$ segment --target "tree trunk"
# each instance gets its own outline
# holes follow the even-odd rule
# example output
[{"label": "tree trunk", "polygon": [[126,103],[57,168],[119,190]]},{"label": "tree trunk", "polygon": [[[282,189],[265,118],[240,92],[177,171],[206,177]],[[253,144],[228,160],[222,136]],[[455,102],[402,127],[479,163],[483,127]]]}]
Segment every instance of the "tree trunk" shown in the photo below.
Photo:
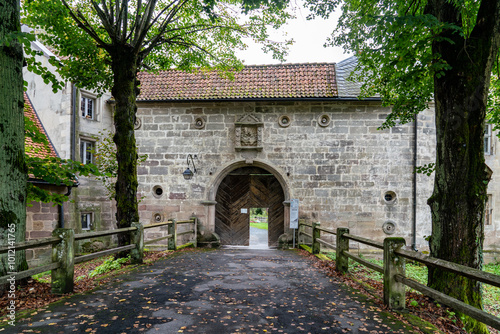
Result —
[{"label": "tree trunk", "polygon": [[[22,70],[23,62],[22,46],[14,39],[9,46],[0,46],[0,244],[10,246],[25,240],[26,222],[26,202],[27,180],[24,152],[24,107]],[[0,41],[3,41],[11,32],[20,32],[19,2],[15,0],[0,0]],[[27,269],[25,251],[16,251],[14,246],[8,254],[0,255],[0,277],[10,272],[22,271]]]},{"label": "tree trunk", "polygon": [[[116,47],[111,53],[112,61],[112,68],[114,76],[114,84],[112,90],[112,94],[116,101],[114,116],[115,134],[113,139],[117,148],[116,154],[118,165],[117,179],[115,188],[116,192],[117,211],[116,216],[118,228],[130,227],[132,222],[139,222],[137,195],[137,150],[134,130],[134,126],[137,108],[136,103],[136,97],[138,93],[137,68],[137,57],[134,53],[131,47],[121,45]],[[130,244],[130,238],[128,234],[119,234],[118,241],[120,246]]]},{"label": "tree trunk", "polygon": [[[484,132],[487,97],[492,66],[498,45],[492,44],[494,33],[490,32],[489,36],[480,25],[480,19],[470,38],[466,40],[457,33],[446,31],[442,34],[454,42],[442,41],[433,43],[433,53],[439,55],[453,68],[440,77],[435,76],[436,132],[437,139],[435,181],[433,194],[428,201],[432,214],[432,233],[430,241],[431,256],[479,269],[482,269],[482,258],[484,235],[484,212],[489,178],[484,160]],[[429,267],[429,286],[452,296],[478,308],[482,308],[481,286],[479,282],[435,268]],[[436,5],[435,12],[430,11],[442,22],[449,22],[461,25],[460,8],[446,1],[429,2],[430,6]],[[466,316],[465,323],[467,331],[475,333],[488,333],[486,326]],[[490,8],[488,14],[498,12],[498,8]]]}]

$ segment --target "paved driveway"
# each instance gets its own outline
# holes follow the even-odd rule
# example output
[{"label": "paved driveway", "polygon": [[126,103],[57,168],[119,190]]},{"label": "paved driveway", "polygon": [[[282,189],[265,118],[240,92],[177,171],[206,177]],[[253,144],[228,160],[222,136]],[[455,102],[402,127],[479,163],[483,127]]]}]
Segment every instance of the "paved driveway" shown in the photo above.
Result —
[{"label": "paved driveway", "polygon": [[159,261],[153,265],[142,267],[136,271],[120,277],[116,281],[88,294],[71,296],[28,319],[18,322],[15,327],[5,327],[3,333],[210,333],[218,334],[237,333],[413,333],[411,329],[380,310],[378,306],[311,266],[309,261],[294,251],[250,249],[221,249],[207,252],[186,252],[172,258]]}]

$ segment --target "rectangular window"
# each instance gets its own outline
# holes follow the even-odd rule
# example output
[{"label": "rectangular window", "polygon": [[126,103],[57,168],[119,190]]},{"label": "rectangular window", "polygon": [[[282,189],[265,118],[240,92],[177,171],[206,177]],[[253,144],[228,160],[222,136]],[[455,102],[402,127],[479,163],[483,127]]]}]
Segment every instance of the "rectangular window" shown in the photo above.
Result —
[{"label": "rectangular window", "polygon": [[484,133],[484,154],[487,155],[491,155],[492,153],[492,129],[491,124],[485,124]]},{"label": "rectangular window", "polygon": [[81,96],[81,107],[82,117],[92,120],[94,119],[95,109],[95,100],[91,98]]},{"label": "rectangular window", "polygon": [[80,158],[82,163],[85,164],[93,163],[93,159],[94,143],[90,141],[80,140]]},{"label": "rectangular window", "polygon": [[92,213],[82,213],[81,216],[81,229],[84,230],[90,230],[92,226]]},{"label": "rectangular window", "polygon": [[485,217],[484,224],[487,225],[492,225],[492,195],[487,195],[487,201],[485,205]]}]

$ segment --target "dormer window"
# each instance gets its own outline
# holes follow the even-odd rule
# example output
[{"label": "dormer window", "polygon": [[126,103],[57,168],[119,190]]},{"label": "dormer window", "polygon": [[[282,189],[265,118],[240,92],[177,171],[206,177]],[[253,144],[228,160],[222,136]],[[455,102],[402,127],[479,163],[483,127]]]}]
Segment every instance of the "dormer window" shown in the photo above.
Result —
[{"label": "dormer window", "polygon": [[81,99],[81,111],[82,117],[83,117],[90,120],[94,120],[95,118],[95,99],[87,97],[82,96]]}]

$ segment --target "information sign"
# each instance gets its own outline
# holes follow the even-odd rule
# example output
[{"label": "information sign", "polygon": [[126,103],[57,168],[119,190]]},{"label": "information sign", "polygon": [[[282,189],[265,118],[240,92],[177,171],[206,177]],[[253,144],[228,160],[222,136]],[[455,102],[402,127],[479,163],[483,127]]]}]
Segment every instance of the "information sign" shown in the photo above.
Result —
[{"label": "information sign", "polygon": [[299,200],[297,199],[292,199],[290,202],[290,228],[292,229],[296,229],[298,228],[299,212]]}]

